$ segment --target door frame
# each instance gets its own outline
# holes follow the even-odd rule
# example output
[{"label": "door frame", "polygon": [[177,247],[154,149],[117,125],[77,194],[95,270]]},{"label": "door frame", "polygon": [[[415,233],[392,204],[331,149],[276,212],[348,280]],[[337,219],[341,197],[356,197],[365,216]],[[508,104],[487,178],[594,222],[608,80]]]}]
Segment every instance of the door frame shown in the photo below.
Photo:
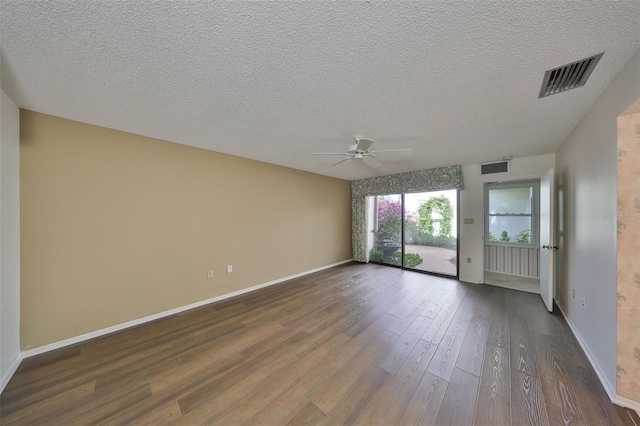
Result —
[{"label": "door frame", "polygon": [[[482,219],[480,232],[481,246],[480,254],[482,267],[481,282],[480,284],[485,285],[485,270],[484,266],[485,262],[484,249],[485,242],[484,238],[486,231],[486,221],[485,214],[486,210],[485,189],[485,184],[490,183],[513,182],[540,179],[544,173],[539,174],[530,174],[513,176],[497,177],[487,177],[479,181],[480,191],[479,201],[480,215]],[[538,233],[539,231],[539,224],[538,226]]]}]

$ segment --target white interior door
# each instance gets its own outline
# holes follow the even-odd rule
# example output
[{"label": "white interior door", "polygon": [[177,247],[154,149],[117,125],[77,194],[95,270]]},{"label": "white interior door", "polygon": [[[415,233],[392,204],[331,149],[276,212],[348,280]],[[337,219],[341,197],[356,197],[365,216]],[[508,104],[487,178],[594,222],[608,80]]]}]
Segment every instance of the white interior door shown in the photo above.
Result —
[{"label": "white interior door", "polygon": [[540,257],[539,261],[540,273],[540,294],[547,308],[551,312],[553,309],[553,300],[555,292],[554,273],[554,255],[557,248],[554,240],[555,236],[554,227],[554,170],[550,169],[541,177],[540,184]]}]

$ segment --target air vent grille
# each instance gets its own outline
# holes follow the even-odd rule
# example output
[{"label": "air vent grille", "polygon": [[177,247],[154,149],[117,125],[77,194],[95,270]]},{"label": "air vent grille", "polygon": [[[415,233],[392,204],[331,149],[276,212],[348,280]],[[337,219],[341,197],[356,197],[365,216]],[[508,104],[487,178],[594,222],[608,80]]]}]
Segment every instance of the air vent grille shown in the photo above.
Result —
[{"label": "air vent grille", "polygon": [[489,163],[485,163],[480,165],[480,175],[484,175],[509,172],[510,161],[502,161]]},{"label": "air vent grille", "polygon": [[544,77],[539,96],[540,98],[583,86],[586,82],[593,70],[604,53],[604,52],[597,55],[556,68],[546,71]]}]

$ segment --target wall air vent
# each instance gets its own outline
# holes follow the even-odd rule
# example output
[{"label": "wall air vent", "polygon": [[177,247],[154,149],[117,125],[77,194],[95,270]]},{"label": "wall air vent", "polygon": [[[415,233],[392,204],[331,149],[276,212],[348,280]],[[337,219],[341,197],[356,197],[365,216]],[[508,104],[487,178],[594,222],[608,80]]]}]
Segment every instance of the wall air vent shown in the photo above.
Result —
[{"label": "wall air vent", "polygon": [[553,69],[546,71],[544,77],[539,96],[540,98],[583,86],[586,82],[593,70],[604,53],[604,52],[594,56],[584,59]]},{"label": "wall air vent", "polygon": [[501,161],[481,164],[480,165],[480,175],[487,175],[499,173],[505,173],[509,172],[510,168],[510,160]]}]

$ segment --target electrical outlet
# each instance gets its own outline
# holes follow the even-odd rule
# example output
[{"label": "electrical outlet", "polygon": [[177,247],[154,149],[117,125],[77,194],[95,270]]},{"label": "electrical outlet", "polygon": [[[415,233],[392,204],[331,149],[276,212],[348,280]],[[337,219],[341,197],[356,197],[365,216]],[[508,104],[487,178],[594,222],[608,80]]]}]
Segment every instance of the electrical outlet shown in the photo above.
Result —
[{"label": "electrical outlet", "polygon": [[572,290],[572,296],[574,300],[576,295],[575,289],[574,287]]},{"label": "electrical outlet", "polygon": [[472,258],[471,257],[467,257],[467,263],[472,263]]},{"label": "electrical outlet", "polygon": [[582,301],[582,306],[584,311],[587,311],[587,303],[586,299],[583,298]]},{"label": "electrical outlet", "polygon": [[227,265],[227,269],[226,270],[228,274],[233,272],[233,266],[231,265]]},{"label": "electrical outlet", "polygon": [[207,273],[207,278],[210,279],[214,277],[214,272],[213,270],[209,270]]}]

